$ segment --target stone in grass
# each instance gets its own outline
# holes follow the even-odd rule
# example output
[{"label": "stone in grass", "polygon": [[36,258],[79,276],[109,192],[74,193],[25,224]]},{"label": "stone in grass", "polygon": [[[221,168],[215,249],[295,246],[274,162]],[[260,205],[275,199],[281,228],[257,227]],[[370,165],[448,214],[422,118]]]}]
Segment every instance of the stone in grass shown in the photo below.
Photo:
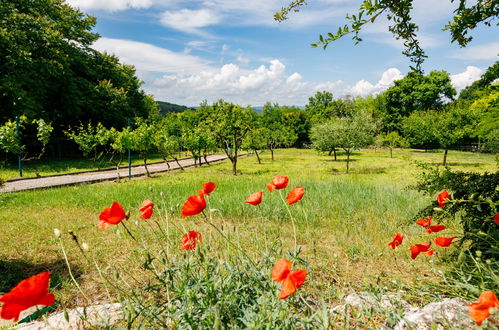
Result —
[{"label": "stone in grass", "polygon": [[36,321],[19,325],[16,329],[29,330],[56,329],[70,329],[74,330],[79,329],[85,329],[99,327],[110,327],[114,325],[123,318],[123,314],[121,304],[118,303],[110,304],[95,305],[87,307],[80,307],[75,309],[67,310],[67,318],[64,312],[58,313],[48,317],[45,321]]},{"label": "stone in grass", "polygon": [[431,303],[421,308],[412,308],[404,313],[403,319],[393,328],[397,330],[412,329],[417,330],[450,329],[474,329],[474,323],[468,313],[468,302],[459,298],[446,298],[441,301]]},{"label": "stone in grass", "polygon": [[362,308],[371,309],[369,308],[380,309],[386,311],[404,310],[409,310],[412,306],[404,300],[396,295],[392,294],[384,295],[380,297],[376,297],[368,293],[363,292],[359,294],[351,294],[347,296],[344,300],[345,304],[336,306],[331,309],[331,311],[339,313],[344,312],[345,308],[349,306],[357,308]]}]

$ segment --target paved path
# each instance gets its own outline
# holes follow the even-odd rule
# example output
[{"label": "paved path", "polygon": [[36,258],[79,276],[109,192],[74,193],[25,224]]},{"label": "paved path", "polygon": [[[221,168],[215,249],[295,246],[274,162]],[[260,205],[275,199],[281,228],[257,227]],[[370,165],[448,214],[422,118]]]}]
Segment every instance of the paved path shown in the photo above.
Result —
[{"label": "paved path", "polygon": [[[118,179],[118,172],[114,169],[59,175],[25,179],[7,182],[0,188],[0,192],[12,192],[47,188],[79,184],[85,184]],[[168,167],[164,162],[148,164],[149,173],[158,173],[168,171]],[[134,177],[147,175],[143,165],[132,166],[132,176]],[[227,159],[227,156],[222,154],[216,154],[207,156],[209,163],[220,161]],[[178,160],[182,167],[189,167],[194,166],[194,160],[190,158]],[[121,168],[119,171],[120,178],[128,178],[128,168]],[[180,168],[175,161],[168,161],[172,170]]]}]

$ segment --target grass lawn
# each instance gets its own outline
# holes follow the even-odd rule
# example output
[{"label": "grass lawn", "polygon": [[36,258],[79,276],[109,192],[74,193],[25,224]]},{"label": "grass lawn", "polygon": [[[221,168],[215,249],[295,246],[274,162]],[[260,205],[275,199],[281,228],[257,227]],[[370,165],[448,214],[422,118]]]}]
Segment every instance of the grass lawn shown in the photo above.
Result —
[{"label": "grass lawn", "polygon": [[[23,278],[48,269],[53,273],[52,290],[64,306],[85,305],[85,299],[70,281],[58,243],[53,234],[54,227],[60,229],[72,269],[85,294],[92,300],[107,300],[105,292],[99,284],[97,271],[81,255],[67,233],[73,231],[80,241],[90,245],[89,254],[101,267],[106,276],[118,269],[140,278],[140,259],[135,258],[144,246],[154,249],[165,248],[172,257],[185,255],[179,246],[181,236],[190,229],[203,233],[203,246],[209,247],[209,253],[220,254],[220,258],[227,258],[232,253],[239,253],[199,216],[180,218],[180,209],[187,197],[197,192],[202,182],[213,181],[218,186],[208,199],[208,212],[214,224],[250,257],[256,259],[267,253],[276,260],[286,256],[294,247],[292,216],[296,225],[297,240],[303,261],[310,272],[302,291],[326,302],[334,302],[354,291],[401,291],[405,298],[416,304],[427,302],[442,294],[438,289],[439,271],[447,267],[452,246],[442,254],[436,254],[431,258],[422,255],[415,260],[410,259],[409,245],[429,239],[427,234],[413,222],[416,213],[437,196],[425,196],[407,187],[416,181],[419,170],[414,161],[438,164],[442,158],[442,153],[413,150],[396,150],[392,159],[387,150],[364,150],[353,155],[350,174],[345,175],[344,156],[340,154],[338,161],[310,150],[289,149],[276,151],[276,160],[272,162],[268,153],[263,153],[263,164],[258,164],[255,156],[243,157],[239,163],[240,176],[232,176],[230,162],[118,184],[106,183],[0,195],[0,274],[0,292],[5,292]],[[497,171],[495,156],[450,151],[448,161],[452,169],[475,171]],[[141,243],[129,239],[120,225],[103,230],[97,228],[99,212],[117,200],[132,214],[127,226]],[[299,185],[305,188],[305,197],[287,210],[278,190],[270,194],[264,186],[276,175],[287,175],[291,182],[282,197],[292,188]],[[139,220],[138,209],[144,199],[154,200],[156,206],[152,220]],[[255,191],[263,191],[263,203],[256,207],[242,202]],[[396,232],[405,233],[404,243],[394,252],[387,246]],[[169,239],[158,239],[153,229],[156,221],[161,225]],[[459,224],[448,221],[446,235],[459,235]],[[428,290],[429,282],[437,285]]]},{"label": "grass lawn", "polygon": [[[42,176],[77,172],[84,171],[96,170],[97,168],[93,162],[89,159],[81,158],[74,158],[48,159],[49,158],[37,161],[36,165],[38,166],[39,174]],[[12,161],[7,164],[0,163],[0,180],[19,179],[19,174],[17,162]],[[23,177],[25,178],[36,177],[36,172],[32,162],[23,163]],[[144,163],[137,154],[132,155],[132,165],[141,165]],[[160,161],[163,161],[160,155],[152,154],[148,158],[148,163]],[[115,168],[114,164],[108,161],[103,161],[99,166],[99,168]],[[192,156],[189,153],[183,152],[179,155],[179,158]],[[126,157],[120,166],[128,166],[128,161]]]}]

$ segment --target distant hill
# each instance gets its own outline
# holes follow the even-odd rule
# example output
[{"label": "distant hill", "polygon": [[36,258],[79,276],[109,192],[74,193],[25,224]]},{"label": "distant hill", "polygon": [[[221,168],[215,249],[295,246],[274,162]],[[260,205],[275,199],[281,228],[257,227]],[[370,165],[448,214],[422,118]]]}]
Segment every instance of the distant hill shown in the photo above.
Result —
[{"label": "distant hill", "polygon": [[171,112],[176,112],[174,113],[182,112],[189,109],[193,109],[191,108],[186,106],[174,104],[167,102],[160,101],[156,101],[158,105],[161,114],[164,115]]}]

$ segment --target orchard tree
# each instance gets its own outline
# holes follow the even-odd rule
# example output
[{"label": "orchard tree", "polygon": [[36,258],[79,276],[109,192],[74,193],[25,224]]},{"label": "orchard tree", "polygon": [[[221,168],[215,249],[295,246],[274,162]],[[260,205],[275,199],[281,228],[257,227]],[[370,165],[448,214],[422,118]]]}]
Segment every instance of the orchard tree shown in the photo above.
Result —
[{"label": "orchard tree", "polygon": [[[403,40],[405,48],[402,53],[410,58],[414,65],[410,67],[413,71],[422,72],[422,63],[427,56],[421,46],[416,34],[419,29],[418,25],[413,22],[411,15],[414,0],[367,0],[362,1],[357,13],[351,15],[347,14],[346,18],[349,22],[343,26],[338,28],[337,32],[319,36],[319,41],[313,44],[312,47],[321,47],[325,48],[331,43],[350,34],[357,45],[362,39],[359,34],[366,24],[373,23],[380,17],[386,17],[389,22],[388,31],[392,33],[396,39]],[[476,1],[456,0],[460,4],[454,12],[453,19],[443,29],[450,31],[452,37],[451,41],[456,42],[463,48],[473,39],[469,32],[481,24],[490,26],[499,15],[497,0],[480,0]],[[300,7],[306,4],[308,0],[293,0],[290,4],[274,15],[276,21],[285,21],[291,11],[299,11]]]},{"label": "orchard tree", "polygon": [[[9,120],[3,124],[0,128],[0,149],[4,150],[5,152],[17,155],[21,154],[25,148],[17,134],[16,127],[16,122]],[[26,117],[22,115],[19,119],[19,124],[20,128],[23,127],[26,121]]]},{"label": "orchard tree", "polygon": [[[54,129],[51,124],[46,122],[42,119],[36,119],[32,121],[32,124],[36,125],[36,136],[37,140],[40,145],[40,149],[38,153],[29,157],[27,151],[23,157],[23,161],[25,162],[37,161],[41,159],[41,158],[45,153],[47,144],[49,143],[51,135]],[[38,167],[35,162],[33,164],[35,172],[36,177],[40,177]]]},{"label": "orchard tree", "polygon": [[321,124],[317,124],[312,127],[310,139],[311,139],[313,148],[318,151],[323,152],[327,152],[330,157],[334,152],[334,160],[337,161],[337,149],[339,145],[339,133],[338,129],[340,125],[339,124],[338,119],[333,119]]},{"label": "orchard tree", "polygon": [[393,149],[396,148],[403,147],[407,147],[408,143],[407,143],[406,139],[399,135],[398,132],[394,131],[389,133],[383,134],[383,133],[379,135],[377,140],[380,142],[382,146],[385,146],[389,148],[390,152],[390,158],[393,158]]},{"label": "orchard tree", "polygon": [[171,135],[166,127],[162,126],[157,126],[153,137],[154,145],[155,147],[161,155],[164,161],[167,165],[170,171],[170,165],[167,159],[169,156],[175,161],[180,169],[184,170],[178,159],[177,154],[180,148],[180,136],[175,135]]},{"label": "orchard tree", "polygon": [[244,138],[251,129],[254,112],[250,107],[244,109],[237,105],[220,100],[211,105],[208,110],[208,115],[204,123],[203,130],[210,135],[220,148],[223,149],[232,164],[233,175],[237,175],[237,163],[239,154]]},{"label": "orchard tree", "polygon": [[127,127],[119,131],[113,128],[110,129],[109,132],[111,142],[112,154],[110,161],[115,165],[117,172],[118,182],[120,179],[120,174],[119,170],[125,154],[128,150],[133,148],[133,142],[134,144],[131,128]]},{"label": "orchard tree", "polygon": [[413,113],[402,121],[402,131],[404,136],[411,147],[418,148],[423,148],[426,152],[429,147],[438,145],[438,141],[434,133],[434,124],[437,112],[433,111],[419,111]]},{"label": "orchard tree", "polygon": [[261,127],[253,128],[246,136],[243,141],[242,148],[245,149],[250,150],[254,152],[257,158],[259,164],[261,164],[261,160],[259,152],[267,147],[267,145],[265,137],[265,133],[266,129]]},{"label": "orchard tree", "polygon": [[147,164],[148,154],[153,150],[154,146],[154,135],[155,129],[153,125],[150,125],[145,121],[139,118],[136,118],[136,122],[137,126],[131,133],[132,145],[131,149],[138,152],[143,162],[146,173],[149,178],[151,175],[148,169]]},{"label": "orchard tree", "polygon": [[111,136],[109,130],[100,123],[94,126],[89,122],[86,126],[82,124],[75,129],[70,128],[69,130],[64,132],[68,138],[77,144],[79,148],[83,153],[84,157],[89,157],[93,162],[95,167],[100,168],[100,160],[104,159],[110,151],[108,149]]}]

